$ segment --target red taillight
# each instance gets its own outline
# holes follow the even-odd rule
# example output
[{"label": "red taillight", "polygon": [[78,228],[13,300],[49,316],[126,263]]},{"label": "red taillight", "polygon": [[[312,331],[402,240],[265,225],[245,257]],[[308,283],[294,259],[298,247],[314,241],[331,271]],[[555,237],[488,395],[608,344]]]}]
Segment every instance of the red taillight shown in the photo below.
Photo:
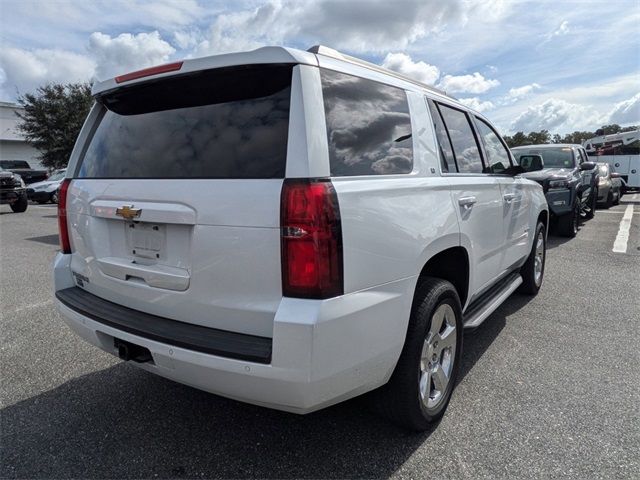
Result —
[{"label": "red taillight", "polygon": [[136,79],[167,72],[177,71],[181,69],[183,62],[181,61],[172,63],[148,68],[136,71],[115,77],[116,83],[120,83]]},{"label": "red taillight", "polygon": [[321,299],[341,295],[343,291],[343,266],[341,220],[336,192],[329,180],[285,179],[281,197],[281,223],[282,275],[283,295],[288,297],[311,298]]},{"label": "red taillight", "polygon": [[71,254],[71,249],[67,221],[66,209],[67,201],[67,194],[71,179],[64,179],[59,188],[58,201],[58,215],[59,235],[61,251],[65,254]]}]

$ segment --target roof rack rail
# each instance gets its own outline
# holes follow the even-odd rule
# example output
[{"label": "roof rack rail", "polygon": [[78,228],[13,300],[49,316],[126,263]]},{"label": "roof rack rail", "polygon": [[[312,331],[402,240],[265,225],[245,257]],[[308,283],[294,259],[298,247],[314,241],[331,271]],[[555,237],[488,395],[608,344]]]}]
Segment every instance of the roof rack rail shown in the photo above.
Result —
[{"label": "roof rack rail", "polygon": [[387,74],[402,80],[412,83],[435,93],[452,98],[444,91],[397,72],[385,68],[370,62],[365,61],[340,52],[324,45],[314,45],[307,50],[308,52],[333,58],[345,61],[350,63],[355,64],[374,71]]}]

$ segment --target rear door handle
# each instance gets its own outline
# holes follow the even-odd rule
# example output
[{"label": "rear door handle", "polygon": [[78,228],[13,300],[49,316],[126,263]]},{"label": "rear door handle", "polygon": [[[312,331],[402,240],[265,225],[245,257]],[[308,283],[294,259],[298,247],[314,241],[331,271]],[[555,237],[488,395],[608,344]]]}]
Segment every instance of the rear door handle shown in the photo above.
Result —
[{"label": "rear door handle", "polygon": [[475,196],[467,196],[465,197],[460,197],[458,201],[459,205],[464,207],[466,208],[470,208],[477,201]]},{"label": "rear door handle", "polygon": [[514,193],[508,193],[503,195],[503,199],[508,203],[510,203],[516,196],[516,194]]}]

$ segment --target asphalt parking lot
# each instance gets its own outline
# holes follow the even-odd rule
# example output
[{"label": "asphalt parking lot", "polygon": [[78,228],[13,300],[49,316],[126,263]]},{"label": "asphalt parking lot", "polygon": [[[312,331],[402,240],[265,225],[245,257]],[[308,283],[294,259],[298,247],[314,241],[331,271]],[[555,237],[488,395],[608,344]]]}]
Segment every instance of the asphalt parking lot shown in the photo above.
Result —
[{"label": "asphalt parking lot", "polygon": [[[640,194],[625,196],[621,205],[597,212],[594,219],[583,223],[576,239],[549,237],[545,283],[537,298],[514,295],[475,332],[465,336],[463,372],[447,412],[440,424],[424,434],[407,433],[370,413],[358,399],[306,416],[296,416],[227,400],[148,374],[84,343],[69,331],[53,308],[49,267],[57,248],[56,206],[30,206],[25,214],[11,214],[8,206],[0,206],[1,304],[1,478],[381,478],[573,477],[578,478],[640,478]],[[612,251],[623,215],[630,205],[634,210],[625,254]]]}]

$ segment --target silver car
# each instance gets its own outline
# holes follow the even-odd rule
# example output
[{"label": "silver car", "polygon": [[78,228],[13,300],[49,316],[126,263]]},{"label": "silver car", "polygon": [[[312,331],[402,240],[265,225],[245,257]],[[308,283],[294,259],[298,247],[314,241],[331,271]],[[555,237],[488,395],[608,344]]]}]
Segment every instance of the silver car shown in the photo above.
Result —
[{"label": "silver car", "polygon": [[609,208],[613,205],[618,205],[621,197],[622,197],[622,180],[619,174],[613,171],[611,166],[607,163],[597,163],[599,180],[598,185],[598,204],[603,205],[607,208]]}]

